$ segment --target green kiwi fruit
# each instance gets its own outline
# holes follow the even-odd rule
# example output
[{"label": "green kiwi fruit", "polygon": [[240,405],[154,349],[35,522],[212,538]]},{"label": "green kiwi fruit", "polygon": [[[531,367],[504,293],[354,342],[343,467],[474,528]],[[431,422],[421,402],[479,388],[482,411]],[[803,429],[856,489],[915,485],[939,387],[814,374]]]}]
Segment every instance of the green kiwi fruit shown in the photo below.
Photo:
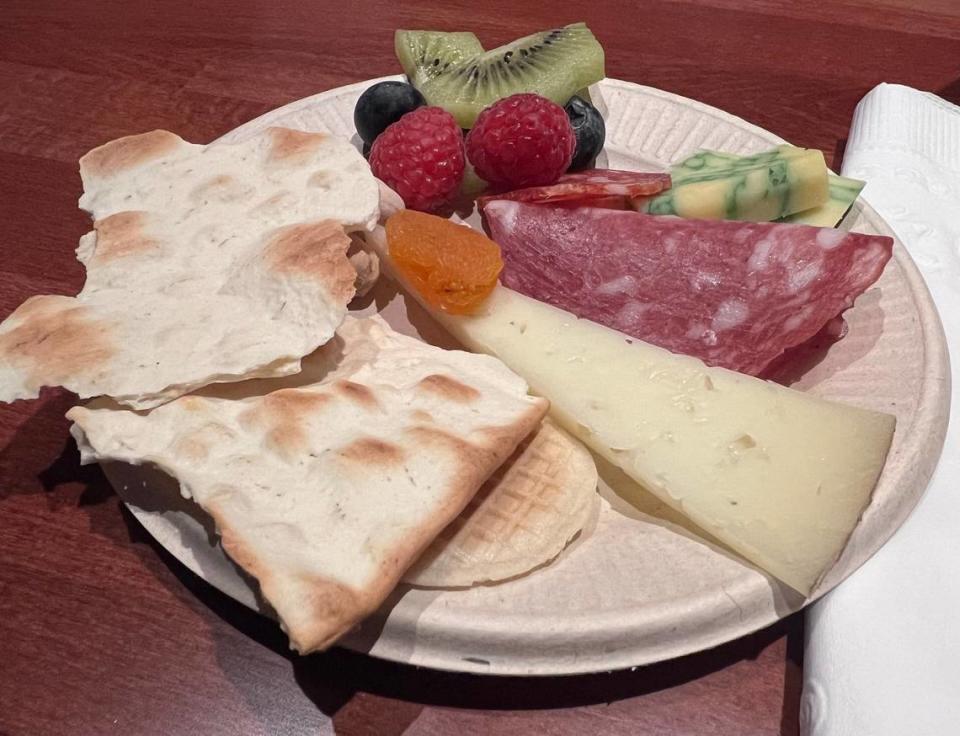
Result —
[{"label": "green kiwi fruit", "polygon": [[451,32],[396,30],[395,35],[395,53],[411,84],[417,87],[426,82],[440,75],[456,64],[483,53],[483,48],[475,35],[469,32]]},{"label": "green kiwi fruit", "polygon": [[500,47],[451,64],[438,73],[420,82],[410,77],[430,105],[440,106],[452,113],[462,128],[471,128],[479,112],[497,100],[521,92],[537,93],[563,106],[576,91],[604,78],[604,51],[586,24],[578,23],[534,34]]}]

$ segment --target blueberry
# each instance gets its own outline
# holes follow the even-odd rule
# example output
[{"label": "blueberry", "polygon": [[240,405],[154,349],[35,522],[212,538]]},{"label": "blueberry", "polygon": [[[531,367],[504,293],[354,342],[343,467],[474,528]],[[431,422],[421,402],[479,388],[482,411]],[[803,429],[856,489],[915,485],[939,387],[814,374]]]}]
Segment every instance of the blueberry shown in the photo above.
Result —
[{"label": "blueberry", "polygon": [[390,125],[398,120],[406,113],[426,104],[424,97],[416,88],[409,84],[397,81],[385,81],[374,85],[365,90],[358,100],[354,112],[354,123],[358,133],[365,143],[370,144]]},{"label": "blueberry", "polygon": [[573,128],[576,139],[576,146],[573,158],[568,170],[575,171],[592,166],[603,147],[605,139],[605,123],[599,111],[591,104],[578,96],[573,96],[564,108]]}]

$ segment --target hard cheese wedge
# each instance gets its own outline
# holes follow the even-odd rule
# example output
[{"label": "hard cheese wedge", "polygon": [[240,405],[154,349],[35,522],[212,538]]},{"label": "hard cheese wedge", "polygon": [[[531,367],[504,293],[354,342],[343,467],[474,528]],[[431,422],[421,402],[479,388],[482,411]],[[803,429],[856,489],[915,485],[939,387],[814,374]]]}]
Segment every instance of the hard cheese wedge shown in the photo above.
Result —
[{"label": "hard cheese wedge", "polygon": [[771,151],[746,157],[704,152],[694,155],[671,170],[673,184],[670,190],[651,198],[637,201],[637,209],[652,214],[704,219],[725,219],[755,221],[771,221],[824,204],[828,199],[827,167],[821,151],[781,146]]},{"label": "hard cheese wedge", "polygon": [[822,574],[837,559],[867,503],[886,459],[896,420],[891,416],[834,403],[725,369],[709,368],[694,358],[676,355],[498,286],[480,313],[465,317],[432,312],[469,349],[494,355],[527,380],[533,391],[549,399],[554,417],[574,435],[662,499],[755,564],[802,593],[809,594]]}]

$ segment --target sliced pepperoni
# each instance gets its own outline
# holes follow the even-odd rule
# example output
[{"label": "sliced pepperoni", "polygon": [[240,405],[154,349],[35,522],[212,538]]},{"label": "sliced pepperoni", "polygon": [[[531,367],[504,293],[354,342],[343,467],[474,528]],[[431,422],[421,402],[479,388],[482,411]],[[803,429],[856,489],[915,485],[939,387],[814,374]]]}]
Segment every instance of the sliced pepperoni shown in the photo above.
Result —
[{"label": "sliced pepperoni", "polygon": [[629,199],[653,195],[671,187],[670,175],[666,173],[650,173],[605,169],[593,169],[562,175],[555,184],[487,195],[478,199],[478,206],[482,211],[490,201],[507,200],[542,204],[564,202],[578,202],[582,205],[614,209],[626,209],[629,205]]},{"label": "sliced pepperoni", "polygon": [[562,175],[558,180],[557,184],[561,185],[574,184],[590,188],[602,187],[605,192],[631,197],[646,196],[652,193],[657,193],[670,187],[671,183],[670,173],[661,172],[639,172],[610,169],[592,169]]},{"label": "sliced pepperoni", "polygon": [[583,207],[589,207],[606,209],[621,210],[631,209],[630,199],[626,197],[617,195],[612,196],[567,200],[562,200],[548,203],[551,206],[566,209],[573,209]]}]

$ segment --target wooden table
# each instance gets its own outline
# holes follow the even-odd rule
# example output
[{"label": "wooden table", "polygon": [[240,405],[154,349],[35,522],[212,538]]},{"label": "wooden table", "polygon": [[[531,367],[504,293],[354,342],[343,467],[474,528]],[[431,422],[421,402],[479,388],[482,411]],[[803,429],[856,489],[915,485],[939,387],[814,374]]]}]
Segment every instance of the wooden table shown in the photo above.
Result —
[{"label": "wooden table", "polygon": [[[960,99],[960,4],[953,0],[738,0],[611,2],[571,5],[494,0],[483,3],[291,0],[5,0],[0,24],[0,318],[33,293],[76,293],[84,276],[72,250],[89,221],[75,206],[80,190],[76,161],[86,150],[113,137],[163,127],[203,143],[278,105],[331,87],[396,71],[391,37],[394,27],[473,29],[488,46],[561,22],[586,20],[606,47],[608,74],[694,97],[756,122],[800,145],[821,148],[838,164],[854,105],[876,83],[892,80]],[[279,629],[208,587],[160,549],[122,507],[96,467],[81,468],[63,416],[72,398],[51,390],[39,401],[0,405],[0,735],[111,734],[511,734],[735,734],[743,736],[797,733],[802,645],[800,615],[720,649],[630,672],[555,679],[498,679],[415,670],[339,650],[306,658],[291,657]]]}]

